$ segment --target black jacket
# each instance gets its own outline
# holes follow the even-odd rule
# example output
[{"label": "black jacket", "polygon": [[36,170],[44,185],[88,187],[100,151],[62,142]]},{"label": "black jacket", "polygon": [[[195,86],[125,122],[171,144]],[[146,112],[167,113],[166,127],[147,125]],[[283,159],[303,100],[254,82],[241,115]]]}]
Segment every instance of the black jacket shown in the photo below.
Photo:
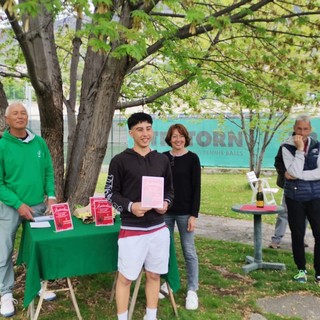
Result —
[{"label": "black jacket", "polygon": [[173,189],[172,176],[169,160],[165,155],[156,151],[152,151],[144,157],[133,150],[128,148],[113,158],[110,163],[108,176],[105,188],[105,196],[113,205],[116,210],[120,212],[121,216],[121,222],[122,226],[130,227],[142,230],[158,225],[164,222],[164,214],[159,214],[153,209],[149,211],[142,217],[137,217],[127,210],[130,202],[141,202],[142,176],[164,177],[164,200],[172,203],[174,195]]},{"label": "black jacket", "polygon": [[285,179],[285,175],[286,169],[283,159],[282,152],[282,146],[280,146],[276,155],[274,165],[278,174],[276,183],[280,188],[284,188]]}]

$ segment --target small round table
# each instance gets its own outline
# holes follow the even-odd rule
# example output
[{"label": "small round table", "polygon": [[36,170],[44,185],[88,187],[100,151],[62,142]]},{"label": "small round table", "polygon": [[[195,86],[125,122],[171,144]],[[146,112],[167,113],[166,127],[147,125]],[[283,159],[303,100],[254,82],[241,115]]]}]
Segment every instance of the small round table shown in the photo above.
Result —
[{"label": "small round table", "polygon": [[257,208],[255,204],[237,204],[233,205],[231,209],[236,212],[246,214],[252,214],[254,218],[254,257],[248,256],[246,258],[247,265],[242,268],[245,273],[258,269],[270,269],[285,270],[285,264],[281,263],[265,262],[262,259],[262,215],[269,214],[277,214],[283,212],[284,208],[281,206],[272,205],[268,205],[263,208]]}]

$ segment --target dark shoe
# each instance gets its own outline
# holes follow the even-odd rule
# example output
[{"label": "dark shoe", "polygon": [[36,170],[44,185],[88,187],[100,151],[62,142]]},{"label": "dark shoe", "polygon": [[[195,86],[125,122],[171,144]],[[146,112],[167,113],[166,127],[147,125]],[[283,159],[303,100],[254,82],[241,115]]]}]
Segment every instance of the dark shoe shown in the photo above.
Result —
[{"label": "dark shoe", "polygon": [[318,286],[320,286],[320,276],[315,276],[315,284]]}]

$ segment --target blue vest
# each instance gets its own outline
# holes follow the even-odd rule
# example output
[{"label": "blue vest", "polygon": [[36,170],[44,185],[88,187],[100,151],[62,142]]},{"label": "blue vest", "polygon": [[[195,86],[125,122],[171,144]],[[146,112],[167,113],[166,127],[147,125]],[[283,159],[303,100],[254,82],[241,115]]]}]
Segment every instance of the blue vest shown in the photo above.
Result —
[{"label": "blue vest", "polygon": [[[320,180],[308,181],[298,179],[292,180],[285,179],[284,190],[284,195],[289,198],[298,201],[308,201],[316,199],[320,199]],[[316,169],[318,166],[317,164],[319,155],[319,151],[320,143],[317,141],[311,139],[310,146],[308,152],[305,156],[304,171]],[[287,144],[282,146],[291,152],[290,153],[294,156],[297,149],[295,146]]]}]

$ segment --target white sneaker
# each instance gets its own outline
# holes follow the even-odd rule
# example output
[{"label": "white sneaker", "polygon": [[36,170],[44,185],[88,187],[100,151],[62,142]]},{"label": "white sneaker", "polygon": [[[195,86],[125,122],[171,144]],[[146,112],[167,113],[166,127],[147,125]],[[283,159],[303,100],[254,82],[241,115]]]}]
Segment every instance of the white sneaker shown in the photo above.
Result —
[{"label": "white sneaker", "polygon": [[[54,292],[50,291],[46,291],[44,295],[44,300],[49,301],[55,300],[56,298],[56,294]],[[38,291],[38,296],[40,297],[42,293],[43,289],[43,285],[41,282],[41,288],[39,292]]]},{"label": "white sneaker", "polygon": [[1,315],[5,317],[10,317],[14,315],[15,314],[15,310],[14,305],[18,303],[16,299],[13,298],[12,293],[6,293],[8,294],[4,294],[1,298]]},{"label": "white sneaker", "polygon": [[[169,294],[168,289],[167,283],[166,282],[162,284],[160,288],[159,297],[159,299],[164,299],[166,296],[161,292],[163,292],[167,295]],[[172,289],[170,287],[170,289],[172,293]]]},{"label": "white sneaker", "polygon": [[[143,320],[147,320],[147,315],[144,315]],[[157,320],[156,318],[155,320]]]},{"label": "white sneaker", "polygon": [[198,297],[196,292],[191,290],[189,290],[187,294],[186,300],[186,304],[185,306],[187,310],[194,310],[198,309]]}]

